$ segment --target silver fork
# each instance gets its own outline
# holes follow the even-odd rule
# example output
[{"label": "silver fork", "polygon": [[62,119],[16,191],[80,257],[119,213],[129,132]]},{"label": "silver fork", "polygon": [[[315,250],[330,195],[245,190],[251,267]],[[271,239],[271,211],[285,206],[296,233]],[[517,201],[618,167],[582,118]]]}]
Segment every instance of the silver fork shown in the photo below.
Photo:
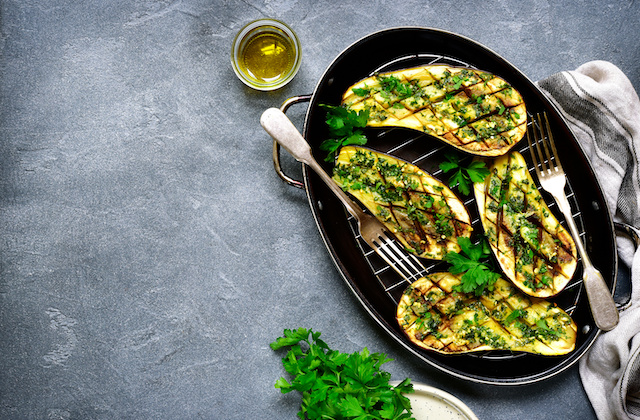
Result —
[{"label": "silver fork", "polygon": [[[565,193],[566,176],[559,159],[555,144],[546,113],[543,113],[544,123],[541,115],[537,114],[533,122],[527,128],[527,136],[529,144],[529,148],[537,175],[541,186],[553,196],[558,206],[564,215],[575,242],[583,264],[583,281],[595,323],[601,330],[608,331],[612,329],[618,324],[619,314],[610,292],[601,274],[593,265],[585,249],[573,218],[571,208]],[[535,127],[537,118],[538,131]]]},{"label": "silver fork", "polygon": [[323,169],[313,157],[309,145],[294,125],[282,111],[276,108],[269,108],[262,115],[260,121],[263,128],[298,161],[306,164],[314,170],[339,199],[348,211],[356,220],[361,237],[381,258],[408,282],[413,282],[426,272],[426,269],[416,257],[407,253],[396,243],[391,234],[384,225],[373,216],[366,213],[350,199],[347,195]]}]

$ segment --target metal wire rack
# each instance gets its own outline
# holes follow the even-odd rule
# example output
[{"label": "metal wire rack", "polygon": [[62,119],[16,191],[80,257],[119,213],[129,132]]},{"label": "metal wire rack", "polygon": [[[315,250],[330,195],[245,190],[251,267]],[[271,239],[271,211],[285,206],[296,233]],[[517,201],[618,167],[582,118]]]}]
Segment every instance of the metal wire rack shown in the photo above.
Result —
[{"label": "metal wire rack", "polygon": [[[442,161],[444,153],[452,148],[427,135],[403,129],[372,130],[368,134],[371,140],[368,146],[380,152],[392,155],[418,166],[446,184],[447,177],[438,166]],[[374,276],[392,301],[396,305],[409,283],[401,277],[360,238],[355,220],[347,214],[352,232]],[[425,65],[434,64],[444,64],[469,67],[474,67],[455,58],[440,55],[424,54],[418,54],[398,58],[383,65],[374,70],[371,75],[378,73],[406,67],[406,62],[414,65],[417,60]],[[570,315],[574,312],[583,294],[582,275],[582,264],[578,258],[578,267],[572,279],[562,292],[550,299]],[[523,141],[514,149],[521,153],[527,162],[528,169],[547,205],[562,225],[566,227],[566,222],[552,197],[539,186],[530,154],[527,142]],[[585,225],[571,184],[571,180],[568,176],[566,190],[568,199],[573,210],[573,217],[580,233],[580,240],[585,242]],[[473,230],[477,234],[483,232],[475,199],[472,195],[462,200],[470,214]],[[420,276],[439,271],[447,271],[448,263],[441,261],[420,259],[426,269],[416,275]],[[507,355],[501,352],[488,352],[477,357],[517,357],[517,354]],[[529,124],[536,124],[529,113]],[[463,156],[462,160],[470,160],[472,156]]]}]

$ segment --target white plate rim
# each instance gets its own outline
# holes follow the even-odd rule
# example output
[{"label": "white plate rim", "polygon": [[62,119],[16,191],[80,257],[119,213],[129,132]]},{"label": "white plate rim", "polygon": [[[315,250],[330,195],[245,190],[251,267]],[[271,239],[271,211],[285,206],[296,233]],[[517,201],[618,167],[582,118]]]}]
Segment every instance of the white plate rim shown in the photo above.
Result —
[{"label": "white plate rim", "polygon": [[[411,381],[413,386],[414,392],[410,394],[404,394],[408,397],[419,400],[424,397],[425,403],[429,404],[429,400],[432,400],[434,397],[442,401],[456,409],[461,415],[465,416],[470,420],[478,420],[477,416],[473,413],[469,407],[459,399],[453,395],[443,390],[418,382]],[[401,381],[390,381],[391,386],[397,386]],[[417,420],[422,420],[420,419],[416,417]]]}]

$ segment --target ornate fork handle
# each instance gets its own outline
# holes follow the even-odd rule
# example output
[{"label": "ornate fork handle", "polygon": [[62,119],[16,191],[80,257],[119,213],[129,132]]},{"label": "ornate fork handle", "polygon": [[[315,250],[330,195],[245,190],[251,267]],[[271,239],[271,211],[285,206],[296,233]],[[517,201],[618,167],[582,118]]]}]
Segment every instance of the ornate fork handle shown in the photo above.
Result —
[{"label": "ornate fork handle", "polygon": [[564,215],[571,233],[575,240],[576,246],[581,257],[583,265],[583,281],[595,323],[602,331],[608,331],[614,328],[618,324],[619,318],[619,313],[610,291],[601,274],[592,263],[580,238],[578,229],[573,218],[571,208],[567,198],[563,190],[561,191],[550,191],[554,197],[558,206]]},{"label": "ornate fork handle", "polygon": [[297,129],[286,116],[283,112],[276,108],[270,108],[265,111],[261,118],[261,123],[266,131],[299,162],[306,164],[316,173],[338,198],[352,216],[359,220],[369,217],[364,211],[357,206],[324,170],[317,161],[313,158],[310,146]]},{"label": "ornate fork handle", "polygon": [[324,170],[312,155],[311,148],[302,135],[282,111],[276,108],[270,108],[263,113],[260,121],[264,129],[299,162],[306,164],[318,174],[357,222],[360,236],[385,262],[406,280],[410,282],[417,280],[426,269],[415,256],[410,256],[396,244],[387,229],[376,217],[366,213],[355,203],[348,196]]}]

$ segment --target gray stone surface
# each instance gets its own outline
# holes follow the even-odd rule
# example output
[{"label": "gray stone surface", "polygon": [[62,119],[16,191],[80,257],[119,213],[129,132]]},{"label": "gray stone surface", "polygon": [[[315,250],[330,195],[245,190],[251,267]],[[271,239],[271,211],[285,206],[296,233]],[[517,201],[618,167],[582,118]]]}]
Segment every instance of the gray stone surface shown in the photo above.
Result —
[{"label": "gray stone surface", "polygon": [[[351,43],[374,31],[395,26],[415,25],[445,29],[471,37],[498,52],[535,80],[597,58],[614,62],[640,89],[639,4],[631,0],[617,1],[383,1],[339,2],[304,0],[226,1],[185,0],[137,1],[3,0],[0,5],[0,419],[108,419],[115,418],[294,419],[300,402],[296,394],[281,395],[272,385],[283,373],[280,356],[267,345],[285,329],[305,326],[317,329],[332,346],[349,353],[365,347],[386,353],[395,360],[385,366],[395,380],[407,377],[453,392],[483,419],[595,418],[574,368],[540,384],[511,388],[478,385],[451,378],[423,365],[384,335],[351,295],[330,260],[314,224],[304,193],[282,183],[272,169],[270,139],[257,123],[263,110],[293,95],[310,93],[332,59]],[[236,80],[228,60],[232,37],[246,22],[265,16],[279,18],[291,24],[301,39],[305,56],[299,74],[289,86],[273,93],[254,92]],[[291,116],[301,126],[303,108]],[[286,162],[293,175],[301,171],[295,163]]]}]

